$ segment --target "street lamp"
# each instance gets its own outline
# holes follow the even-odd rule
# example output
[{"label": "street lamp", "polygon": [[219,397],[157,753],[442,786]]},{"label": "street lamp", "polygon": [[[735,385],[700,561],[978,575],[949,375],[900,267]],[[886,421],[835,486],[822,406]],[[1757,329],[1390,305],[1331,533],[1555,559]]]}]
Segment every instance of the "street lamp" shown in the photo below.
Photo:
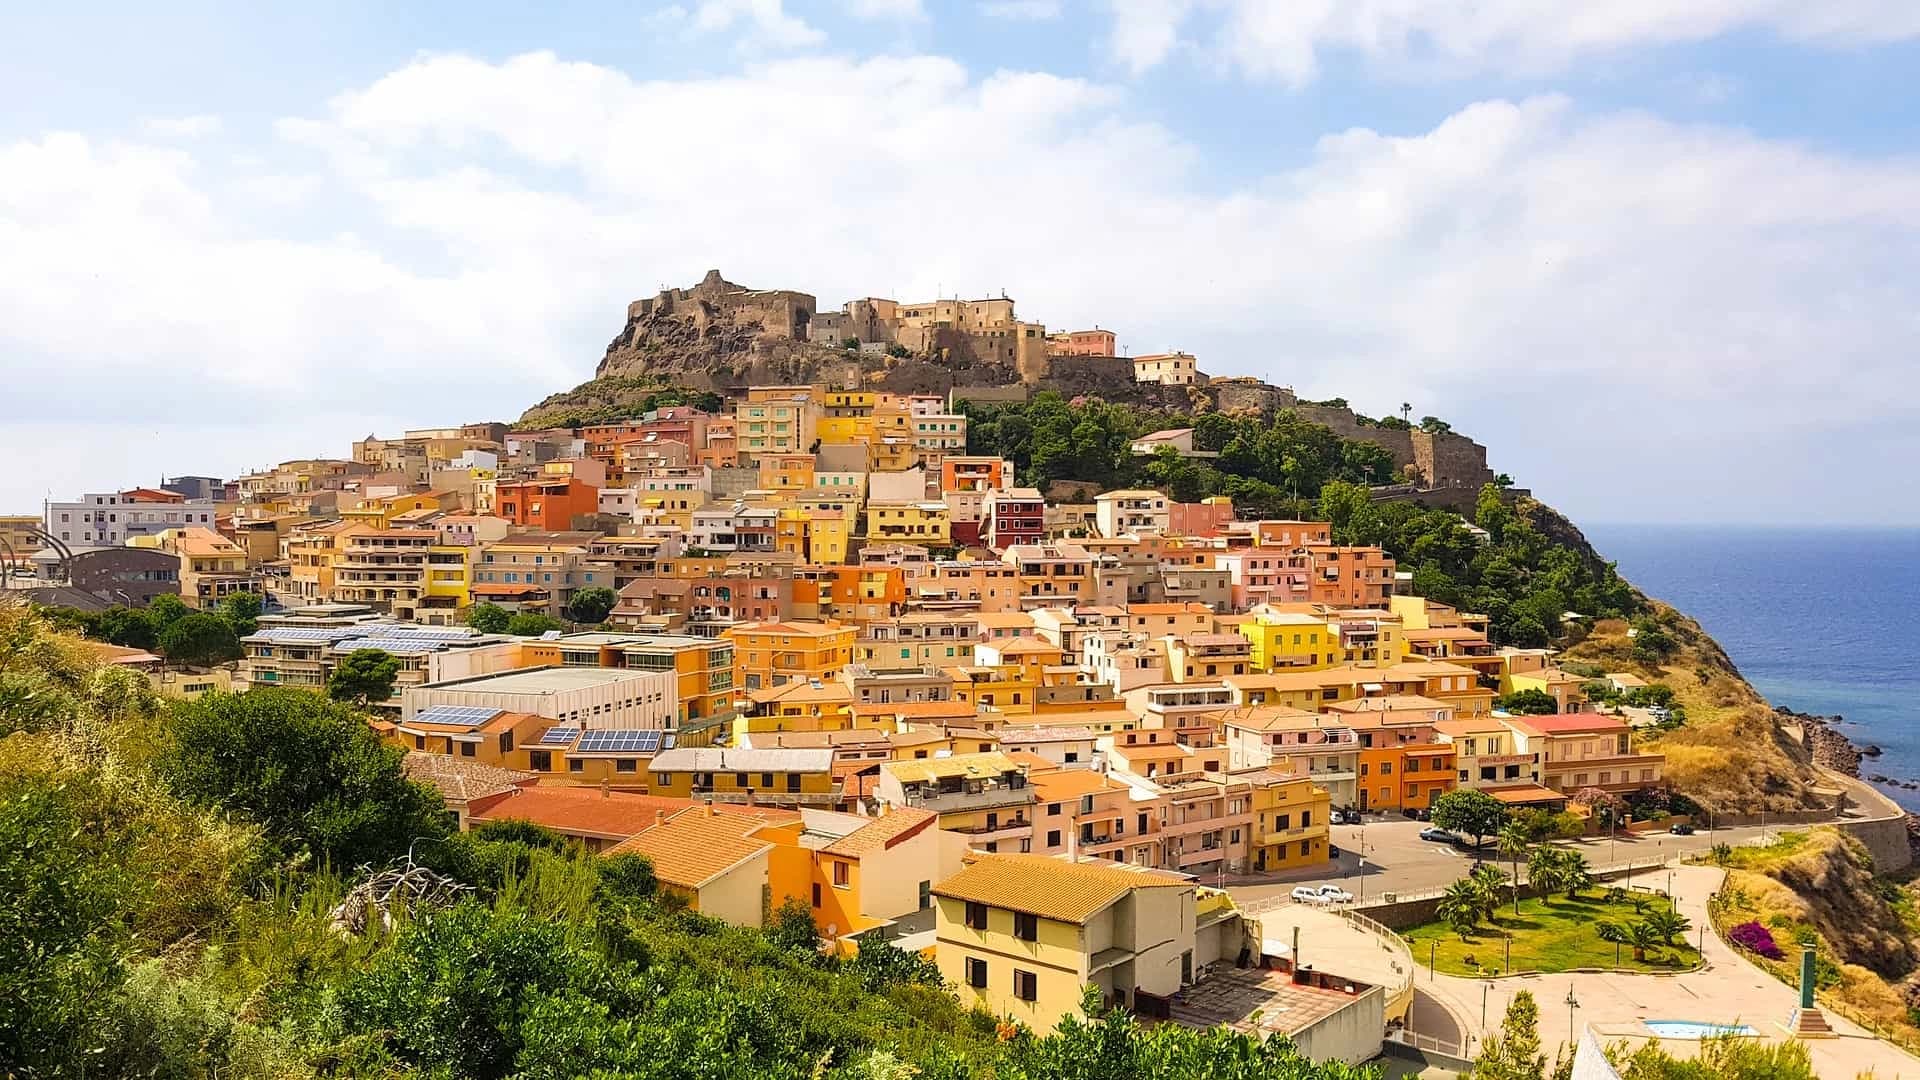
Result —
[{"label": "street lamp", "polygon": [[1568,1045],[1572,1046],[1574,1042],[1574,1013],[1580,1006],[1571,986],[1564,1001],[1569,1010]]},{"label": "street lamp", "polygon": [[1488,994],[1490,987],[1490,981],[1483,980],[1483,996],[1481,1016],[1481,1029],[1484,1033],[1487,1023],[1487,1016]]}]

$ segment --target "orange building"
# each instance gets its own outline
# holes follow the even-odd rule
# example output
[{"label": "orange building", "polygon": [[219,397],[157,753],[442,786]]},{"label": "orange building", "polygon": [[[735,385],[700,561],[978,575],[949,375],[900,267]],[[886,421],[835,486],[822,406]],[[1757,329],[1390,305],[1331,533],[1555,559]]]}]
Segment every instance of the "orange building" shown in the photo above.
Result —
[{"label": "orange building", "polygon": [[577,521],[584,518],[590,521],[599,513],[599,488],[572,478],[503,482],[496,485],[495,513],[518,526],[552,532],[563,532],[575,529]]},{"label": "orange building", "polygon": [[1394,588],[1395,561],[1380,548],[1312,544],[1305,548],[1308,560],[1307,601],[1337,608],[1386,608]]},{"label": "orange building", "polygon": [[734,642],[736,653],[736,687],[749,691],[794,681],[834,681],[851,661],[856,634],[854,626],[837,622],[747,622],[730,628],[722,636]]},{"label": "orange building", "polygon": [[903,568],[895,565],[868,564],[856,566],[834,566],[830,597],[831,613],[837,619],[863,624],[899,614],[904,605],[907,595]]}]

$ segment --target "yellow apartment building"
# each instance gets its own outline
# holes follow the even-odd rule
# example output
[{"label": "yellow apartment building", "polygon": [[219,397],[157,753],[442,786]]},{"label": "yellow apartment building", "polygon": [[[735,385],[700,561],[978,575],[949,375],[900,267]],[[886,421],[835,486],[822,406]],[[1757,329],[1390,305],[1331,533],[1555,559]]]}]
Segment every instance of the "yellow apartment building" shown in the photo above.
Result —
[{"label": "yellow apartment building", "polygon": [[851,661],[857,631],[853,626],[835,622],[744,623],[730,628],[721,636],[735,646],[735,687],[749,691],[796,681],[834,681]]},{"label": "yellow apartment building", "polygon": [[867,505],[866,512],[867,538],[873,543],[904,542],[939,547],[951,546],[951,528],[949,507],[943,502],[891,503],[874,502]]},{"label": "yellow apartment building", "polygon": [[846,730],[852,726],[853,692],[839,680],[816,683],[805,680],[796,680],[777,686],[761,688],[747,692],[753,707],[748,714],[735,717],[732,726],[735,744],[752,733],[783,732],[821,732]]},{"label": "yellow apartment building", "polygon": [[1331,799],[1329,792],[1315,785],[1308,777],[1266,769],[1236,770],[1232,777],[1252,784],[1251,807],[1253,818],[1250,858],[1254,871],[1271,872],[1324,864],[1329,858],[1328,852]]},{"label": "yellow apartment building", "polygon": [[1313,615],[1256,608],[1249,619],[1238,624],[1235,629],[1249,641],[1251,670],[1262,672],[1320,670],[1340,664],[1344,659],[1339,637],[1326,618]]},{"label": "yellow apartment building", "polygon": [[794,491],[814,488],[815,468],[815,456],[809,452],[797,453],[772,453],[761,455],[758,462],[760,488],[780,491]]},{"label": "yellow apartment building", "polygon": [[1219,957],[1221,937],[1210,930],[1203,945],[1196,918],[1197,885],[1169,876],[1034,855],[989,855],[935,885],[936,914],[935,957],[944,979],[957,990],[964,1007],[978,1007],[1045,1033],[1079,1009],[1083,988],[1094,985],[1106,1001],[1129,1006],[1141,992],[1165,998],[1192,981],[1199,967]]},{"label": "yellow apartment building", "polygon": [[657,753],[650,764],[649,795],[690,798],[712,802],[743,803],[772,806],[831,806],[841,801],[832,776],[833,752],[830,748],[783,749],[677,748]]},{"label": "yellow apartment building", "polygon": [[748,399],[735,407],[736,449],[741,463],[756,463],[765,455],[810,453],[816,441],[821,407],[811,386],[749,387]]}]

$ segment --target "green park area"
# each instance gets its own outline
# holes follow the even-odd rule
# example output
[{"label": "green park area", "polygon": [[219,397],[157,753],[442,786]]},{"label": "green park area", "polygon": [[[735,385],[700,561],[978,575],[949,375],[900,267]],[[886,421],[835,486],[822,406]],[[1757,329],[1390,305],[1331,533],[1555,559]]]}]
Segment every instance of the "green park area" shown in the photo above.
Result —
[{"label": "green park area", "polygon": [[1617,890],[1583,892],[1571,899],[1565,896],[1521,899],[1517,915],[1510,900],[1496,912],[1477,919],[1469,930],[1443,919],[1405,931],[1416,963],[1433,963],[1438,971],[1469,977],[1520,972],[1549,973],[1588,968],[1651,972],[1683,971],[1698,964],[1698,952],[1687,941],[1688,921],[1668,911],[1663,897],[1628,896]]}]

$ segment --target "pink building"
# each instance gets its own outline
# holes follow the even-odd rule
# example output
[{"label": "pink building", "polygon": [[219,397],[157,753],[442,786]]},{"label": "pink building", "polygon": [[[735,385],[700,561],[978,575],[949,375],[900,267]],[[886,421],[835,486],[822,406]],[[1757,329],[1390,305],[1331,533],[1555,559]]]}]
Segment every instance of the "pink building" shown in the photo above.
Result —
[{"label": "pink building", "polygon": [[1035,792],[1033,852],[1046,855],[1092,856],[1149,867],[1160,867],[1163,856],[1158,830],[1163,807],[1163,800],[1136,800],[1130,786],[1090,770],[1073,769],[1029,773],[1029,785]]},{"label": "pink building", "polygon": [[1170,503],[1169,526],[1167,532],[1169,536],[1198,537],[1221,535],[1235,518],[1231,500],[1224,497],[1216,497],[1197,503]]},{"label": "pink building", "polygon": [[1306,602],[1309,597],[1308,577],[1310,568],[1307,558],[1295,550],[1265,547],[1250,547],[1215,554],[1215,566],[1228,571],[1232,607],[1240,612],[1257,605]]}]

